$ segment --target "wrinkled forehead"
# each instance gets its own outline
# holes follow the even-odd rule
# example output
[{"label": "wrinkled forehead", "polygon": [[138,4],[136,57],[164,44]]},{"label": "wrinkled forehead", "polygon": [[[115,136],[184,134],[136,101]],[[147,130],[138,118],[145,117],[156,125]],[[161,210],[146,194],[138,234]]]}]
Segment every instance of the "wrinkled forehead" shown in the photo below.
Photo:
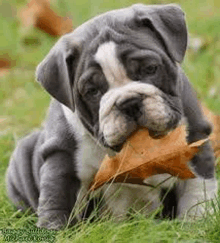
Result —
[{"label": "wrinkled forehead", "polygon": [[80,74],[92,66],[96,66],[96,64],[100,64],[100,56],[102,55],[103,58],[118,58],[117,62],[122,62],[123,55],[126,53],[137,50],[150,50],[159,53],[165,52],[164,48],[158,37],[154,31],[149,28],[145,27],[144,29],[134,24],[129,26],[128,25],[124,25],[119,21],[115,20],[113,26],[109,25],[110,22],[104,21],[99,31],[91,33],[88,39],[84,44],[82,48],[81,59],[79,65],[79,70],[78,74]]},{"label": "wrinkled forehead", "polygon": [[136,14],[132,8],[128,8],[111,11],[97,17],[87,22],[73,32],[80,37],[81,43],[82,43],[80,59],[75,78],[76,86],[81,77],[86,72],[88,73],[93,70],[98,69],[104,71],[104,75],[109,78],[108,83],[116,79],[115,73],[120,74],[120,80],[126,80],[126,72],[123,67],[123,55],[129,51],[140,50],[150,50],[157,53],[166,52],[162,43],[155,32],[151,28],[140,26],[138,23]]}]

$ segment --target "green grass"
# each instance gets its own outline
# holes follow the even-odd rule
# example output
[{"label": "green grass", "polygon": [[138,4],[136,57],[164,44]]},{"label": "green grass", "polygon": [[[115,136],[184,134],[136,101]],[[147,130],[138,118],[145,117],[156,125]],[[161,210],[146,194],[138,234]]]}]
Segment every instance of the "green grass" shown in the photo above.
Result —
[{"label": "green grass", "polygon": [[[13,61],[14,66],[10,73],[2,77],[0,81],[0,119],[5,119],[0,124],[0,229],[17,229],[22,228],[35,229],[36,216],[27,213],[17,212],[6,196],[4,177],[8,162],[17,140],[34,129],[39,127],[45,116],[50,97],[39,85],[35,80],[35,67],[49,51],[57,39],[35,29],[24,30],[21,25],[17,16],[20,9],[28,2],[24,0],[0,0],[0,32],[1,36],[0,43],[0,50],[1,54],[9,56]],[[213,216],[198,222],[158,221],[151,217],[147,219],[138,214],[130,221],[115,223],[111,219],[107,219],[91,223],[84,222],[79,226],[61,231],[56,234],[56,242],[163,242],[185,242],[189,243],[208,242],[220,242],[220,231],[219,226],[220,216],[218,212]],[[200,1],[180,0],[175,2],[180,4],[186,14],[189,32],[194,36],[201,38],[205,45],[198,51],[188,50],[183,65],[185,71],[197,92],[199,99],[215,112],[220,114],[220,36],[219,32],[220,20],[220,0],[208,0]],[[127,0],[110,1],[96,0],[91,1],[85,0],[52,0],[52,6],[59,14],[71,16],[75,27],[99,13],[112,9],[128,6],[137,1]],[[168,1],[158,0],[151,0],[144,3],[168,3]],[[0,234],[0,243],[2,239]]]}]

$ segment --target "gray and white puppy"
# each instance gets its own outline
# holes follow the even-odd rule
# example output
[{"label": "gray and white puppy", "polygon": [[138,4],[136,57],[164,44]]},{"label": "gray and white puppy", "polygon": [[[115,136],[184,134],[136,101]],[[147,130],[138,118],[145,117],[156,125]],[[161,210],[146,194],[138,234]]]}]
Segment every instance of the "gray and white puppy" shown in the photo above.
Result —
[{"label": "gray and white puppy", "polygon": [[[188,80],[184,74],[179,64],[183,60],[187,45],[187,32],[184,14],[178,5],[161,5],[149,6],[137,4],[127,8],[108,12],[92,19],[70,33],[61,38],[37,68],[37,79],[42,85],[53,97],[45,124],[42,130],[33,133],[20,141],[12,156],[7,172],[7,186],[9,197],[18,208],[23,209],[30,207],[38,214],[38,226],[42,227],[58,229],[65,223],[77,201],[80,205],[89,185],[98,169],[105,154],[120,150],[123,143],[129,135],[139,127],[147,127],[152,137],[160,137],[175,129],[183,118],[187,121],[189,133],[188,138],[189,143],[206,137],[211,133],[211,128],[204,117]],[[217,191],[217,185],[214,173],[214,157],[209,141],[203,147],[200,153],[196,155],[190,164],[197,177],[193,179],[182,181],[165,174],[149,177],[145,182],[152,187],[116,183],[110,186],[103,186],[105,206],[115,216],[123,217],[132,206],[140,210],[143,206],[146,214],[157,208],[164,201],[164,215],[182,218],[186,215],[202,217],[205,209],[201,202],[214,199]],[[167,193],[173,197],[165,197],[167,188],[171,193]]]}]

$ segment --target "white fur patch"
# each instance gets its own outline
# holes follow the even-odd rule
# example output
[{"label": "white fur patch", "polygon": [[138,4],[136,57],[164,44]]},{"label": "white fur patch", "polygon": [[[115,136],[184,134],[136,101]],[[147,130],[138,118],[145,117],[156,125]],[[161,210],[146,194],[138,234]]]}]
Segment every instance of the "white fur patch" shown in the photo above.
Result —
[{"label": "white fur patch", "polygon": [[104,157],[108,151],[108,150],[99,144],[84,127],[79,118],[76,111],[73,113],[69,108],[64,105],[62,105],[62,106],[64,113],[69,125],[73,132],[76,137],[76,139],[79,144],[79,148],[77,152],[76,158],[77,164],[77,172],[79,177],[83,183],[88,184],[90,183],[93,178],[94,174],[96,173],[100,166],[100,164]]},{"label": "white fur patch", "polygon": [[107,42],[99,46],[99,47],[95,55],[95,60],[99,63],[102,68],[104,74],[109,84],[110,88],[118,87],[119,86],[124,85],[132,81],[127,78],[126,72],[123,66],[119,61],[116,54],[116,45],[115,43],[111,41],[112,42]]}]

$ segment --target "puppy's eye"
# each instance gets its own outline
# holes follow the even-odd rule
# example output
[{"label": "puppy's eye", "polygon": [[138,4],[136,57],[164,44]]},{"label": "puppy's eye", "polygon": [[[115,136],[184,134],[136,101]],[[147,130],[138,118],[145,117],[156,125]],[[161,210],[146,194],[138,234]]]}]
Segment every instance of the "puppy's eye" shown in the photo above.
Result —
[{"label": "puppy's eye", "polygon": [[141,71],[142,71],[143,74],[151,75],[155,74],[157,70],[157,66],[155,65],[150,65],[146,67],[143,67]]},{"label": "puppy's eye", "polygon": [[158,65],[154,63],[155,64],[149,64],[149,61],[144,59],[139,60],[137,59],[130,59],[128,63],[127,64],[128,75],[130,75],[130,76],[133,80],[137,80],[142,79],[148,76],[152,76],[152,75],[156,74],[158,67]]},{"label": "puppy's eye", "polygon": [[96,97],[100,95],[101,94],[100,90],[94,87],[91,87],[91,89],[90,87],[86,93],[86,95],[92,97]]}]

